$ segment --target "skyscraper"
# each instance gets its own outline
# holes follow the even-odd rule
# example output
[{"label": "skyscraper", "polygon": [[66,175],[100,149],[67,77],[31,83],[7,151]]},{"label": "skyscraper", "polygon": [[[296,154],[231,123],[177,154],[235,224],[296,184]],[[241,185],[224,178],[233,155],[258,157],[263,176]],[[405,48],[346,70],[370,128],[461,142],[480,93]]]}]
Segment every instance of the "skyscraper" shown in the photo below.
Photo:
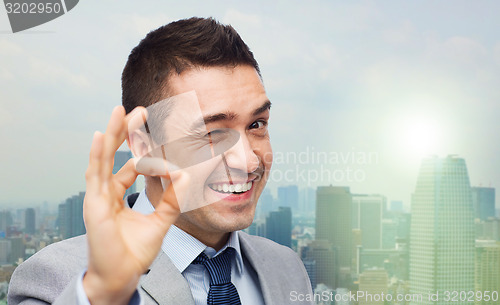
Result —
[{"label": "skyscraper", "polygon": [[266,215],[271,211],[275,210],[275,202],[274,198],[268,188],[265,188],[262,193],[258,200],[256,217],[258,218],[262,218]]},{"label": "skyscraper", "polygon": [[327,240],[337,249],[338,261],[339,267],[351,268],[351,252],[352,234],[351,221],[352,197],[348,187],[341,187],[327,186],[325,187],[318,187],[316,201],[316,240]]},{"label": "skyscraper", "polygon": [[59,205],[59,214],[58,218],[59,228],[59,232],[63,239],[74,237],[85,233],[86,231],[83,218],[83,203],[85,195],[85,192],[80,192],[79,195],[75,195],[71,197],[67,198],[65,202]]},{"label": "skyscraper", "polygon": [[27,208],[25,211],[25,233],[32,235],[35,234],[36,228],[35,210],[32,208]]},{"label": "skyscraper", "polygon": [[386,206],[386,197],[381,195],[373,195],[355,194],[352,196],[353,208],[352,220],[353,224],[353,229],[360,229],[362,234],[362,246],[366,249],[381,249],[383,244],[382,235],[382,220]]},{"label": "skyscraper", "polygon": [[266,219],[266,224],[265,226],[266,230],[266,237],[280,244],[291,248],[292,217],[292,213],[290,207],[279,207],[279,210],[270,212]]},{"label": "skyscraper", "polygon": [[386,297],[381,296],[387,296],[388,286],[388,275],[386,270],[374,268],[374,269],[365,270],[360,276],[359,281],[359,287],[358,291],[364,293],[358,300],[360,305],[381,305],[385,304]]},{"label": "skyscraper", "polygon": [[[499,293],[500,285],[500,243],[492,240],[477,240],[476,244],[475,273],[475,291],[479,291],[483,292],[487,291],[491,292],[496,291]],[[483,304],[500,305],[500,300],[496,300],[478,302],[475,304]]]},{"label": "skyscraper", "polygon": [[299,202],[298,200],[299,207],[299,211],[309,213],[314,213],[316,201],[316,190],[310,187],[306,187],[300,190],[299,191]]},{"label": "skyscraper", "polygon": [[0,232],[6,232],[8,227],[12,225],[13,223],[13,219],[10,211],[6,210],[2,211],[0,211]]},{"label": "skyscraper", "polygon": [[338,287],[338,269],[336,252],[334,248],[331,243],[326,240],[314,240],[308,247],[305,251],[305,257],[304,261],[309,261],[309,267],[314,260],[315,264],[315,269],[314,273],[315,277],[315,284],[324,284],[330,288],[334,288]]},{"label": "skyscraper", "polygon": [[24,261],[25,257],[25,246],[24,241],[22,237],[18,236],[19,237],[14,237],[10,238],[11,246],[10,259],[10,263],[13,264],[17,263],[19,260]]},{"label": "skyscraper", "polygon": [[[471,190],[465,159],[449,156],[445,158],[430,157],[423,160],[418,177],[415,191],[412,197],[410,240],[410,293],[426,295],[430,292],[439,294],[439,301],[434,302],[424,297],[421,303],[415,302],[411,304],[425,304],[434,305],[445,304],[444,298],[446,291],[474,291],[474,253],[475,249],[473,213]],[[456,304],[471,304],[474,302],[460,302]]]},{"label": "skyscraper", "polygon": [[476,218],[480,218],[482,220],[486,220],[490,217],[495,217],[495,189],[486,187],[472,187],[472,198],[475,215]]},{"label": "skyscraper", "polygon": [[279,206],[288,207],[290,207],[293,211],[297,211],[298,209],[298,204],[299,200],[298,189],[297,185],[291,185],[287,186],[284,186],[278,187],[278,198]]},{"label": "skyscraper", "polygon": [[[113,174],[116,174],[119,170],[129,159],[133,157],[132,153],[129,151],[116,151],[114,159]],[[136,192],[136,182],[134,182],[134,183],[130,188],[126,190],[125,195],[125,197],[131,194],[137,193]]]}]

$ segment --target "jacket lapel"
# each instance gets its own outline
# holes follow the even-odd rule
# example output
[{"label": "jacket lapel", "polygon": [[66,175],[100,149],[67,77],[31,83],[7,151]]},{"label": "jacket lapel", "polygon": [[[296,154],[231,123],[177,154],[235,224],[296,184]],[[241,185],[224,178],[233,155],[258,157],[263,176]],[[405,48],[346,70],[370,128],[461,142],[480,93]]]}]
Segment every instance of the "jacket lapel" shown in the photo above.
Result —
[{"label": "jacket lapel", "polygon": [[[176,305],[180,304],[187,305],[194,305],[194,302],[189,285],[185,279],[168,257],[162,250],[151,266],[149,272],[141,278],[140,284],[146,293],[159,304],[164,305]],[[154,304],[149,300],[145,300],[145,304]]]},{"label": "jacket lapel", "polygon": [[280,284],[283,279],[282,275],[278,269],[277,271],[273,263],[268,259],[274,257],[268,255],[266,249],[262,249],[255,243],[251,243],[248,238],[247,234],[241,232],[238,232],[243,255],[246,257],[254,269],[258,276],[259,281],[265,304],[281,304],[283,300],[282,295],[284,292]]}]

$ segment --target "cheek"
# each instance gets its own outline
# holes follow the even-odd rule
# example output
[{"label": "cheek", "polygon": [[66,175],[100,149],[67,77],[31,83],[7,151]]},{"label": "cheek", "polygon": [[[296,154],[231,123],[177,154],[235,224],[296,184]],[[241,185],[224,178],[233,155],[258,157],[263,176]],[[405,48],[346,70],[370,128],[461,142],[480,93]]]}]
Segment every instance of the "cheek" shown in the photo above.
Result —
[{"label": "cheek", "polygon": [[262,147],[260,151],[259,152],[259,156],[266,170],[270,170],[271,167],[273,162],[273,154],[271,145],[269,141],[267,141]]}]

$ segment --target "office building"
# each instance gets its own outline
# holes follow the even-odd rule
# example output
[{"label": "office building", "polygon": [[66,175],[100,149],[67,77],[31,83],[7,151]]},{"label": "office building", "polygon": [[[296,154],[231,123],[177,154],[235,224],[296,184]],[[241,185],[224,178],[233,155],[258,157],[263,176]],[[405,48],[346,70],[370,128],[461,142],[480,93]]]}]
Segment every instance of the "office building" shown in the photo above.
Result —
[{"label": "office building", "polygon": [[9,258],[11,250],[11,241],[7,239],[0,239],[0,265],[8,264],[9,262]]},{"label": "office building", "polygon": [[257,207],[256,218],[264,218],[268,213],[277,209],[278,207],[275,202],[274,198],[272,194],[268,188],[264,188],[263,192],[262,192],[260,198],[259,196]]},{"label": "office building", "polygon": [[27,208],[25,211],[25,228],[24,232],[27,234],[34,235],[36,231],[36,225],[35,210],[32,208]]},{"label": "office building", "polygon": [[367,249],[381,249],[383,245],[382,232],[382,221],[386,207],[386,197],[381,195],[372,195],[354,194],[352,198],[353,206],[353,212],[352,217],[353,229],[360,229],[362,233],[362,246]]},{"label": "office building", "polygon": [[389,281],[387,272],[383,269],[376,268],[367,270],[360,274],[359,281],[359,287],[358,292],[363,292],[365,296],[358,298],[359,305],[384,305],[386,299],[382,296],[387,296],[388,288]]},{"label": "office building", "polygon": [[316,204],[316,190],[310,187],[306,187],[299,190],[299,211],[307,213],[312,213],[312,215],[314,215]]},{"label": "office building", "polygon": [[391,201],[390,206],[390,210],[394,212],[403,212],[403,202],[401,201]]},{"label": "office building", "polygon": [[11,247],[9,262],[12,264],[18,263],[20,261],[24,261],[25,257],[25,246],[24,241],[22,237],[13,237],[9,239]]},{"label": "office building", "polygon": [[351,263],[352,255],[351,251],[352,247],[352,231],[351,224],[352,202],[352,196],[348,187],[341,187],[328,186],[324,187],[318,187],[316,198],[316,240],[327,240],[335,247],[338,258],[339,267],[351,268]]},{"label": "office building", "polygon": [[[444,302],[445,291],[474,291],[474,254],[475,250],[474,231],[474,222],[471,191],[468,173],[464,159],[450,156],[446,158],[431,157],[423,159],[412,199],[411,214],[410,245],[410,293],[426,295],[431,291],[439,294],[442,298],[436,302],[424,298],[421,304],[436,305],[448,303]],[[461,302],[461,304],[471,304],[474,302]]]},{"label": "office building", "polygon": [[266,228],[266,237],[280,244],[291,248],[292,246],[291,236],[292,228],[292,213],[290,207],[279,207],[279,210],[270,212],[266,219],[265,230]]},{"label": "office building", "polygon": [[315,280],[316,284],[323,284],[330,288],[334,289],[338,287],[338,265],[336,252],[334,247],[329,241],[325,240],[316,240],[311,242],[307,249],[305,249],[304,253],[306,261],[314,261],[316,269],[315,270]]},{"label": "office building", "polygon": [[0,232],[7,232],[7,229],[8,227],[13,225],[13,220],[11,212],[7,210],[2,210],[4,211],[0,211]]},{"label": "office building", "polygon": [[299,205],[298,207],[299,198],[298,189],[297,185],[291,185],[287,186],[284,186],[278,187],[278,200],[279,206],[288,207],[289,207],[294,211],[298,211]]},{"label": "office building", "polygon": [[84,191],[79,193],[80,194],[67,198],[65,202],[59,205],[59,214],[58,219],[59,229],[59,233],[63,239],[69,238],[84,234],[86,233],[83,217],[83,203],[85,195]]},{"label": "office building", "polygon": [[472,187],[472,199],[474,210],[474,214],[475,218],[478,218],[484,221],[491,217],[495,217],[496,212],[495,207],[495,189],[487,187]]},{"label": "office building", "polygon": [[[492,240],[476,240],[476,247],[475,270],[475,291],[479,291],[483,292],[487,291],[500,293],[500,243]],[[478,302],[475,304],[483,304],[500,305],[500,300],[493,300],[489,301]]]}]

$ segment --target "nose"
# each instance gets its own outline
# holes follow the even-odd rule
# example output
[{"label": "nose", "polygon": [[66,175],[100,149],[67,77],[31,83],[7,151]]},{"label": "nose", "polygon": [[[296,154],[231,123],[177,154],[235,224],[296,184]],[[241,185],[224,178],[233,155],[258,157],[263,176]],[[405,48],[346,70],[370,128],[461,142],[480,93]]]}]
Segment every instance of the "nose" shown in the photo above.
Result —
[{"label": "nose", "polygon": [[248,137],[245,133],[240,133],[240,137],[238,141],[232,148],[228,150],[225,154],[226,161],[228,166],[233,169],[237,169],[246,173],[251,173],[257,170],[260,164],[260,160],[258,156],[255,152]]}]

